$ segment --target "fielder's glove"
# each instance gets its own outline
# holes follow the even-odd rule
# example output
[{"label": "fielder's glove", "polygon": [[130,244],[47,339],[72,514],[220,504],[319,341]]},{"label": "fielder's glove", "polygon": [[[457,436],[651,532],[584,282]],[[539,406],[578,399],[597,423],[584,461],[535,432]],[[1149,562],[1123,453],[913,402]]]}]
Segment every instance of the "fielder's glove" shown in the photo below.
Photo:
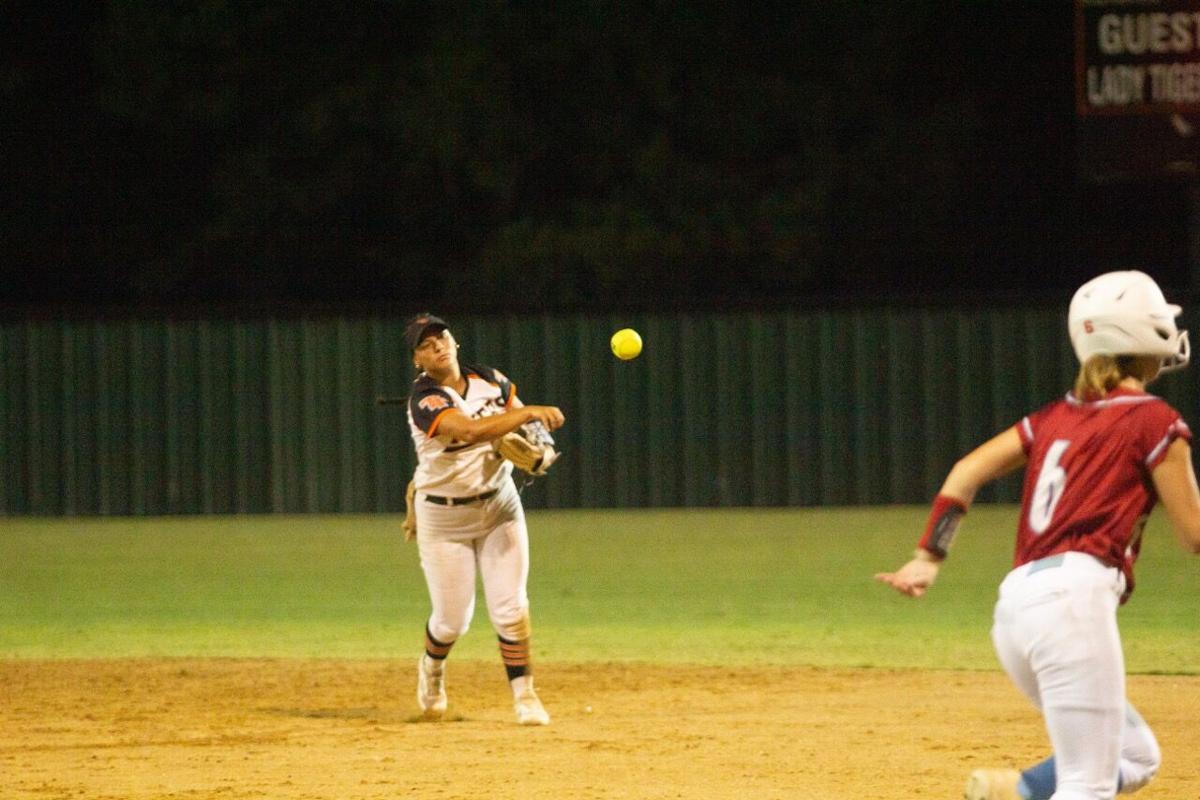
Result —
[{"label": "fielder's glove", "polygon": [[533,476],[544,476],[560,454],[554,447],[554,441],[549,432],[541,422],[535,420],[524,424],[516,431],[509,433],[497,440],[496,448],[500,455],[511,462],[517,468]]}]

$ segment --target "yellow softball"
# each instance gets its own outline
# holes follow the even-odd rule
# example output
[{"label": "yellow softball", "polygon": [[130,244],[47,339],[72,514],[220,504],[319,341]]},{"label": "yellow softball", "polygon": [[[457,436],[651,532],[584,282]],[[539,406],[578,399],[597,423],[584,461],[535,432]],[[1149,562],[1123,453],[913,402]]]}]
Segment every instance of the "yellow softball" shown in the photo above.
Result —
[{"label": "yellow softball", "polygon": [[614,355],[621,360],[630,360],[635,358],[641,353],[643,344],[639,334],[631,328],[623,328],[612,335],[610,342],[611,348]]}]

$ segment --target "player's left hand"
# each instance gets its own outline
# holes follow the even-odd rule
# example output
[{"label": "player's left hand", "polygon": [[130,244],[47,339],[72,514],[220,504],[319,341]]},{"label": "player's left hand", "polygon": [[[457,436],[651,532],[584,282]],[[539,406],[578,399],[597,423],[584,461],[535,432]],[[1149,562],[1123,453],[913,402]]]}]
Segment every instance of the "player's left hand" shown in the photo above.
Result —
[{"label": "player's left hand", "polygon": [[874,576],[876,580],[887,584],[901,593],[911,597],[922,597],[935,581],[940,567],[939,563],[919,558],[914,558],[901,567],[898,571],[889,573],[878,573]]},{"label": "player's left hand", "polygon": [[554,448],[554,440],[540,423],[527,423],[515,432],[509,433],[496,441],[496,449],[500,455],[510,461],[517,468],[533,476],[543,476],[560,455]]}]

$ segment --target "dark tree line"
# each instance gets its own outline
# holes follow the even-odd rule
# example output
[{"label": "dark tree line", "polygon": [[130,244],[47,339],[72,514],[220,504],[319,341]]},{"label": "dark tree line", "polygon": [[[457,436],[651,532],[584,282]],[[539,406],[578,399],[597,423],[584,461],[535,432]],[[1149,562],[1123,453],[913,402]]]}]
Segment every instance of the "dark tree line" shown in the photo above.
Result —
[{"label": "dark tree line", "polygon": [[[138,303],[370,302],[489,310],[756,302],[831,294],[865,297],[958,287],[1010,290],[1070,285],[1105,258],[1144,256],[1088,246],[1105,214],[1072,177],[1071,4],[991,2],[856,3],[825,0],[780,3],[466,2],[277,3],[205,0],[186,4],[108,2],[65,11],[26,2],[5,13],[0,96],[4,156],[5,299]],[[1140,235],[1162,226],[1152,256],[1182,262],[1176,235],[1182,208],[1152,194],[1136,224]]]}]

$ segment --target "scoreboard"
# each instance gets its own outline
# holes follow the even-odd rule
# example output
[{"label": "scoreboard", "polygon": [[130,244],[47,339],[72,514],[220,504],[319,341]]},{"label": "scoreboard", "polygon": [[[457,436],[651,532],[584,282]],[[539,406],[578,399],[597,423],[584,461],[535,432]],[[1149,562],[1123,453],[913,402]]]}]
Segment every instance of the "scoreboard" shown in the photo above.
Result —
[{"label": "scoreboard", "polygon": [[1075,90],[1080,174],[1087,180],[1106,182],[1156,177],[1190,181],[1200,178],[1200,0],[1075,0]]}]

